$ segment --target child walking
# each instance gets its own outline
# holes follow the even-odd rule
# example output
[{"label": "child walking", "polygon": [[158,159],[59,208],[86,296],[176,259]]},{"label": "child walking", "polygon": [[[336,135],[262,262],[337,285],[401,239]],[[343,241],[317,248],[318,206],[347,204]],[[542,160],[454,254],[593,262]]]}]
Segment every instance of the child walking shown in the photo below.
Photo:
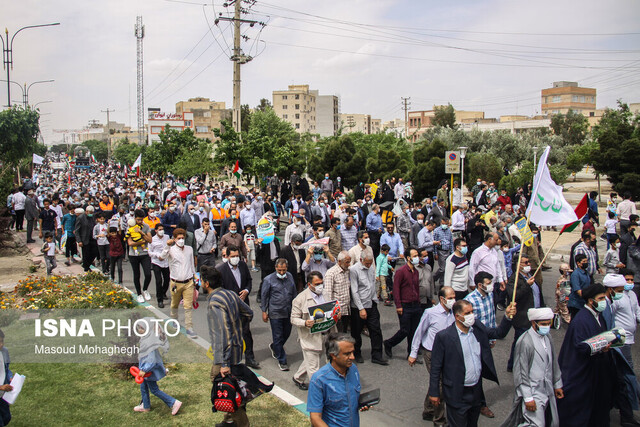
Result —
[{"label": "child walking", "polygon": [[[166,372],[160,351],[166,352],[169,348],[169,342],[160,324],[150,317],[141,319],[146,321],[146,334],[140,338],[139,349],[139,364],[140,376],[144,377],[147,372],[152,374],[148,377],[144,378],[143,382],[140,386],[142,401],[138,406],[134,407],[134,412],[149,412],[151,407],[150,402],[150,392],[163,401],[171,410],[171,415],[176,415],[181,407],[182,402],[165,393],[159,389],[157,382],[166,376]],[[140,322],[136,329],[140,335],[145,332],[144,322]]]},{"label": "child walking", "polygon": [[101,213],[97,215],[96,221],[97,222],[93,230],[93,238],[97,241],[99,256],[101,263],[102,272],[105,276],[109,274],[109,248],[108,231],[108,227],[105,223],[105,216]]},{"label": "child walking", "polygon": [[608,211],[608,219],[606,220],[604,225],[606,230],[607,238],[607,249],[609,249],[611,244],[611,239],[615,236],[617,236],[616,226],[618,222],[615,212]]},{"label": "child walking", "polygon": [[392,289],[392,284],[388,277],[390,277],[389,270],[393,271],[393,270],[388,261],[388,254],[391,248],[386,244],[381,245],[381,251],[376,260],[376,283],[378,298],[383,300],[385,306],[391,306],[392,302],[390,301],[388,289]]},{"label": "child walking", "polygon": [[255,242],[256,238],[253,232],[253,226],[249,225],[245,226],[244,242],[247,252],[247,260],[251,262],[251,270],[255,272],[259,270],[256,267],[256,249]]},{"label": "child walking", "polygon": [[43,245],[41,250],[44,256],[47,274],[47,276],[50,276],[52,272],[57,266],[56,257],[56,253],[60,253],[59,249],[56,246],[51,232],[47,232],[45,235],[45,242]]},{"label": "child walking", "polygon": [[[108,236],[109,246],[110,272],[112,281],[118,284],[123,284],[123,275],[122,262],[125,254],[122,236],[116,227],[110,227]],[[118,281],[115,281],[115,274],[116,266],[118,271]]]},{"label": "child walking", "polygon": [[606,268],[606,274],[617,274],[620,268],[624,268],[625,264],[620,261],[619,251],[620,237],[616,234],[611,235],[607,234],[608,239],[608,243],[610,243],[610,247],[607,252],[605,256],[603,264]]}]

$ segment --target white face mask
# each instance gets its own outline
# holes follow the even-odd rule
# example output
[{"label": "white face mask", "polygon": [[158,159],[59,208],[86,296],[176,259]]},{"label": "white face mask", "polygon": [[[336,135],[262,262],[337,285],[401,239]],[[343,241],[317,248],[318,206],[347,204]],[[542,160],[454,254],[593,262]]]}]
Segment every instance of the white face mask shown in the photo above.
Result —
[{"label": "white face mask", "polygon": [[237,266],[239,264],[240,260],[240,258],[236,256],[237,257],[233,257],[229,258],[229,263],[234,266]]},{"label": "white face mask", "polygon": [[365,238],[364,240],[363,238],[363,243],[365,246],[369,246],[370,244],[370,238]]},{"label": "white face mask", "polygon": [[455,298],[453,299],[446,299],[445,302],[445,307],[449,310],[451,310],[452,309],[454,304],[455,304]]},{"label": "white face mask", "polygon": [[164,230],[158,230],[156,234],[157,234],[158,237],[163,237],[164,235]]},{"label": "white face mask", "polygon": [[492,283],[490,284],[485,286],[485,292],[488,294],[492,293],[494,289],[494,284]]},{"label": "white face mask", "polygon": [[176,242],[177,246],[182,247],[184,246],[185,242],[185,240],[183,239],[177,239]]},{"label": "white face mask", "polygon": [[523,272],[526,274],[530,273],[531,269],[531,266],[524,266],[523,268]]},{"label": "white face mask", "polygon": [[325,237],[324,236],[324,231],[319,231],[318,233],[318,237],[321,238]]},{"label": "white face mask", "polygon": [[318,284],[320,285],[315,286],[315,288],[312,292],[317,295],[321,295],[323,293],[324,285],[322,284]]},{"label": "white face mask", "polygon": [[474,313],[470,313],[464,316],[464,321],[462,321],[462,324],[467,328],[472,326],[475,322],[475,315]]},{"label": "white face mask", "polygon": [[226,257],[222,257],[222,262],[226,262],[224,263],[228,262],[228,258]]},{"label": "white face mask", "polygon": [[423,223],[424,225],[424,220],[422,219],[418,219],[417,222],[422,225]]}]

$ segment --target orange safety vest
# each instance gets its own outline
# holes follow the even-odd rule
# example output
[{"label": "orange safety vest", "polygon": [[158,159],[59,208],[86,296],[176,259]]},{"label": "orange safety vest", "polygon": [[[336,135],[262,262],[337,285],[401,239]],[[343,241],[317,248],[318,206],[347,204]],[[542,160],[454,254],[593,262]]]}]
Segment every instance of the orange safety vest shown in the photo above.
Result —
[{"label": "orange safety vest", "polygon": [[215,221],[220,221],[226,219],[228,216],[228,212],[224,209],[220,208],[219,212],[218,209],[214,207],[214,208],[211,209],[212,220]]},{"label": "orange safety vest", "polygon": [[156,225],[160,223],[161,222],[159,218],[157,217],[155,217],[152,221],[148,216],[143,219],[143,222],[148,225],[151,229],[152,230],[154,230]]},{"label": "orange safety vest", "polygon": [[104,202],[100,202],[99,205],[100,209],[103,211],[113,211],[114,206],[113,202],[110,201],[109,204],[104,204]]}]

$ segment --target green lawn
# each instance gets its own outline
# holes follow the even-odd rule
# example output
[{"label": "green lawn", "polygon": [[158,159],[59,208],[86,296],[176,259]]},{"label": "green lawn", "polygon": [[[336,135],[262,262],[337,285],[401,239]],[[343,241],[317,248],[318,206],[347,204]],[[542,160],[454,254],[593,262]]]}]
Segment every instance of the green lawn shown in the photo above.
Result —
[{"label": "green lawn", "polygon": [[[26,376],[25,385],[17,401],[11,408],[13,418],[10,425],[23,426],[76,425],[80,426],[101,425],[107,426],[162,425],[213,425],[221,421],[223,414],[211,412],[210,394],[211,384],[209,377],[210,364],[200,363],[169,365],[170,374],[159,382],[160,389],[182,401],[183,405],[177,416],[171,416],[168,406],[151,394],[151,411],[147,413],[135,413],[132,408],[141,402],[139,387],[124,369],[117,370],[113,365],[79,364],[29,364],[11,363],[11,370]],[[248,404],[248,415],[252,426],[302,426],[310,424],[307,417],[273,396],[266,394]]]}]

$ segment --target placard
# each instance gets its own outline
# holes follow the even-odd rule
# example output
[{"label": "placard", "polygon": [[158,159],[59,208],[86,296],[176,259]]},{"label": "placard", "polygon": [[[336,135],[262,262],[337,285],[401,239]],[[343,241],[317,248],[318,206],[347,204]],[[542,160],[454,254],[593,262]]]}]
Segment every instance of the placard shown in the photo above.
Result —
[{"label": "placard", "polygon": [[340,310],[337,300],[309,307],[308,309],[310,317],[316,323],[311,327],[310,332],[312,334],[324,332],[332,328],[336,324]]},{"label": "placard", "polygon": [[275,236],[274,227],[272,222],[264,216],[258,221],[258,223],[256,228],[257,232],[257,238],[262,240],[262,244],[270,244],[274,240]]}]

